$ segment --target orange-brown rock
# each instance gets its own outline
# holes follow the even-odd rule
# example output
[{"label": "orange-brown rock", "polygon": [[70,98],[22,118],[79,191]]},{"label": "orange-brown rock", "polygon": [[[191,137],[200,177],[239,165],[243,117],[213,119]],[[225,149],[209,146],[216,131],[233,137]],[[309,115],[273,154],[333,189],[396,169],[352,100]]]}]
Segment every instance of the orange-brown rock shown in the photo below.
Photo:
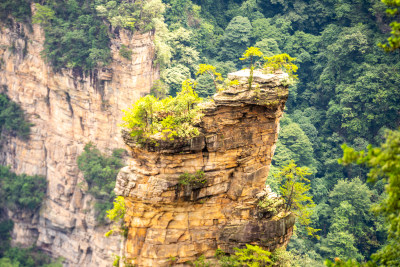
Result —
[{"label": "orange-brown rock", "polygon": [[[279,122],[288,94],[288,89],[283,84],[288,74],[269,74],[255,73],[252,89],[247,87],[248,71],[240,71],[229,75],[229,79],[238,79],[241,84],[218,93],[213,97],[213,101],[204,104],[204,115],[199,126],[201,133],[198,137],[188,140],[160,141],[142,146],[136,145],[126,133],[125,140],[131,150],[132,156],[127,167],[122,169],[117,177],[116,194],[125,196],[126,210],[125,222],[129,230],[124,254],[130,262],[139,266],[168,266],[171,262],[170,258],[175,257],[174,264],[178,266],[195,259],[202,254],[211,259],[218,247],[230,253],[234,247],[240,247],[247,243],[259,245],[270,250],[286,245],[292,233],[295,218],[289,213],[280,213],[269,216],[259,210],[257,206],[260,197],[271,193],[265,185],[279,130]],[[206,182],[183,185],[179,177],[186,172],[192,174],[199,170],[203,171]]]}]

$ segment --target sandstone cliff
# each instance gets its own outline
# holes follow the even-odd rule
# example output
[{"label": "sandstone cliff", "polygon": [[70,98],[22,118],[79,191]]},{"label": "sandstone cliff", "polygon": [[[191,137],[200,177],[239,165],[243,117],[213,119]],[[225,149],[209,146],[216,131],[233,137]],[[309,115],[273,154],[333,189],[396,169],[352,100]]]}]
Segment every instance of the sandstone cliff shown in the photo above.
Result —
[{"label": "sandstone cliff", "polygon": [[[171,264],[184,266],[187,261],[195,260],[200,255],[212,258],[217,247],[232,253],[233,247],[242,246],[247,243],[256,244],[271,250],[286,245],[292,233],[295,218],[288,213],[268,214],[256,207],[260,197],[268,194],[273,195],[265,185],[279,130],[279,122],[289,92],[283,81],[287,79],[287,74],[255,74],[254,78],[253,89],[249,90],[247,86],[248,72],[241,71],[229,75],[231,79],[238,79],[240,84],[215,95],[212,101],[204,105],[204,116],[200,125],[201,135],[191,140],[157,141],[157,144],[150,143],[143,147],[136,145],[129,135],[125,135],[125,140],[129,147],[132,155],[129,161],[129,165],[121,170],[117,178],[116,194],[125,196],[126,212],[125,221],[129,230],[125,250],[125,255],[129,262],[141,266],[167,266]],[[186,172],[192,174],[199,170],[203,171],[206,181],[195,184],[182,184],[179,177]]]},{"label": "sandstone cliff", "polygon": [[[121,117],[121,110],[128,107],[141,96],[149,92],[153,80],[158,78],[158,71],[153,66],[153,58],[154,54],[151,34],[137,35],[130,35],[122,31],[112,42],[113,63],[105,69],[97,69],[86,75],[67,70],[55,74],[39,54],[43,50],[44,32],[38,25],[29,26],[14,22],[10,25],[0,25],[0,87],[3,92],[20,105],[34,125],[30,139],[26,142],[13,137],[4,144],[0,153],[0,164],[10,165],[15,172],[42,175],[48,179],[47,196],[39,214],[26,214],[16,211],[9,211],[9,215],[15,222],[13,242],[28,246],[34,244],[54,255],[66,258],[66,266],[110,266],[111,254],[119,251],[119,238],[105,239],[104,234],[107,229],[95,226],[92,197],[77,185],[84,180],[77,167],[76,159],[87,142],[91,141],[97,145],[100,150],[105,151],[124,146],[118,125]],[[118,50],[122,43],[133,50],[133,59],[129,61],[119,56]]]}]

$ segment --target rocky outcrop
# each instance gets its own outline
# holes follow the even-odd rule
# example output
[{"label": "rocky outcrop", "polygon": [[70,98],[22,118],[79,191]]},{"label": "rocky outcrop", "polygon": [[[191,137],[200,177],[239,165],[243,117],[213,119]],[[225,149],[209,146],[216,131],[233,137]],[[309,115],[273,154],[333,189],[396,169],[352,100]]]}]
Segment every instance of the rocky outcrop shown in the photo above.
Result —
[{"label": "rocky outcrop", "polygon": [[[211,101],[203,105],[204,115],[199,126],[201,132],[200,136],[190,140],[158,141],[156,145],[137,146],[129,136],[125,134],[125,141],[129,145],[132,156],[129,161],[129,165],[121,170],[117,178],[116,193],[125,197],[126,209],[125,221],[129,230],[125,250],[125,255],[129,262],[141,266],[167,266],[172,263],[178,266],[204,255],[208,258],[213,258],[216,248],[232,253],[234,247],[243,246],[247,243],[257,244],[270,250],[286,245],[292,233],[295,218],[289,213],[281,212],[273,214],[266,213],[259,209],[257,205],[261,197],[272,194],[265,185],[279,130],[279,122],[288,94],[288,88],[282,84],[288,79],[287,74],[269,74],[255,73],[251,90],[247,84],[249,71],[242,71],[228,75],[231,80],[238,79],[240,84],[216,94]],[[184,173],[192,178],[183,181]]]},{"label": "rocky outcrop", "polygon": [[[118,236],[107,240],[104,235],[108,228],[96,226],[93,214],[94,199],[85,193],[84,186],[79,186],[84,180],[77,167],[76,158],[82,151],[85,144],[92,140],[101,151],[109,151],[114,148],[124,147],[118,126],[123,110],[132,105],[135,100],[149,92],[153,80],[158,78],[158,71],[153,66],[154,53],[151,33],[130,35],[122,30],[113,41],[111,46],[113,61],[107,68],[96,69],[86,74],[78,71],[64,70],[55,74],[49,65],[45,63],[40,54],[43,49],[44,31],[37,25],[26,25],[10,21],[9,25],[0,25],[0,90],[20,105],[34,125],[29,141],[22,141],[16,138],[9,138],[0,151],[0,164],[9,165],[17,173],[37,174],[45,176],[48,181],[47,196],[39,214],[27,214],[16,211],[8,211],[15,224],[12,241],[28,246],[35,244],[55,256],[63,256],[66,266],[110,266],[113,253],[118,254],[120,244]],[[131,61],[120,57],[118,51],[122,43],[134,51]]]}]

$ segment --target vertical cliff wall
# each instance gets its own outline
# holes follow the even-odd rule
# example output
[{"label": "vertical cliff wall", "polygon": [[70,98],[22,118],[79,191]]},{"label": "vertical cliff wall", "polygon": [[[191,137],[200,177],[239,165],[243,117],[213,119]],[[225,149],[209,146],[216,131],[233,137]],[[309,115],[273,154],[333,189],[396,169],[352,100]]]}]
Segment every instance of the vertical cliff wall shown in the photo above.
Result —
[{"label": "vertical cliff wall", "polygon": [[[67,266],[110,266],[111,253],[119,254],[119,238],[104,239],[105,228],[95,226],[93,211],[93,198],[85,193],[81,186],[77,186],[83,179],[77,167],[76,158],[82,151],[85,144],[91,141],[97,145],[100,150],[105,151],[124,146],[118,126],[119,121],[122,116],[121,110],[128,107],[141,96],[149,92],[153,80],[158,78],[158,72],[152,64],[154,54],[151,34],[130,35],[122,31],[112,42],[113,62],[108,68],[94,70],[86,75],[76,71],[66,70],[56,74],[43,60],[39,53],[43,50],[44,32],[38,25],[25,25],[15,22],[10,25],[0,25],[0,84],[1,92],[5,93],[14,101],[20,104],[33,124],[30,140],[26,142],[15,138],[8,139],[1,149],[0,156],[0,163],[11,167],[17,173],[37,174],[45,176],[48,181],[47,196],[39,214],[26,214],[16,211],[8,211],[15,222],[12,242],[27,245],[35,244],[55,256],[65,257]],[[118,51],[122,43],[133,50],[132,61],[119,57]]]},{"label": "vertical cliff wall", "polygon": [[[155,140],[144,146],[138,146],[127,133],[125,140],[130,147],[132,156],[127,167],[122,168],[117,178],[116,194],[125,196],[126,210],[125,222],[129,230],[125,250],[128,261],[139,266],[185,266],[186,261],[192,261],[201,255],[212,258],[217,248],[232,253],[234,247],[243,246],[247,243],[261,246],[270,250],[286,245],[292,233],[295,218],[290,213],[280,212],[276,214],[263,211],[257,205],[260,199],[266,197],[277,198],[265,185],[279,130],[279,122],[288,94],[288,89],[284,82],[288,78],[286,74],[266,74],[256,73],[254,77],[253,88],[249,89],[247,83],[249,74],[246,70],[228,75],[231,80],[238,79],[241,84],[218,93],[213,97],[213,101],[204,104],[204,116],[199,126],[201,135],[191,140]],[[182,174],[186,173],[193,174],[198,171],[202,171],[206,181],[182,182]]]}]

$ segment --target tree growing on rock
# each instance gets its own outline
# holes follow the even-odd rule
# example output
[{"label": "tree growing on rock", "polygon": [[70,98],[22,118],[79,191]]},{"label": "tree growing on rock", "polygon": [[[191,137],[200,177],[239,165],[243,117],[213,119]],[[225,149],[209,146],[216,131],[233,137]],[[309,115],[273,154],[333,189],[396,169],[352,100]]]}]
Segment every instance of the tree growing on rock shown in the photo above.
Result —
[{"label": "tree growing on rock", "polygon": [[298,167],[292,160],[289,164],[280,169],[276,176],[281,182],[280,192],[282,196],[285,201],[284,208],[286,212],[290,211],[296,216],[299,223],[305,226],[308,234],[313,235],[319,238],[319,236],[315,235],[315,232],[319,231],[319,229],[315,229],[310,226],[311,222],[311,216],[313,212],[312,210],[315,206],[314,202],[308,192],[310,189],[310,180],[305,177],[312,174],[307,167]]},{"label": "tree growing on rock", "polygon": [[218,91],[218,87],[217,82],[223,80],[222,77],[221,73],[216,72],[216,68],[214,66],[206,64],[201,64],[199,65],[199,69],[196,74],[197,75],[201,75],[205,73],[211,76],[212,79],[215,87],[216,91]]},{"label": "tree growing on rock", "polygon": [[259,48],[255,47],[249,47],[245,52],[240,60],[245,60],[249,59],[250,61],[249,69],[250,71],[250,75],[248,80],[249,88],[250,90],[252,86],[253,77],[253,73],[255,68],[255,63],[254,61],[255,57],[262,57],[263,55]]}]

